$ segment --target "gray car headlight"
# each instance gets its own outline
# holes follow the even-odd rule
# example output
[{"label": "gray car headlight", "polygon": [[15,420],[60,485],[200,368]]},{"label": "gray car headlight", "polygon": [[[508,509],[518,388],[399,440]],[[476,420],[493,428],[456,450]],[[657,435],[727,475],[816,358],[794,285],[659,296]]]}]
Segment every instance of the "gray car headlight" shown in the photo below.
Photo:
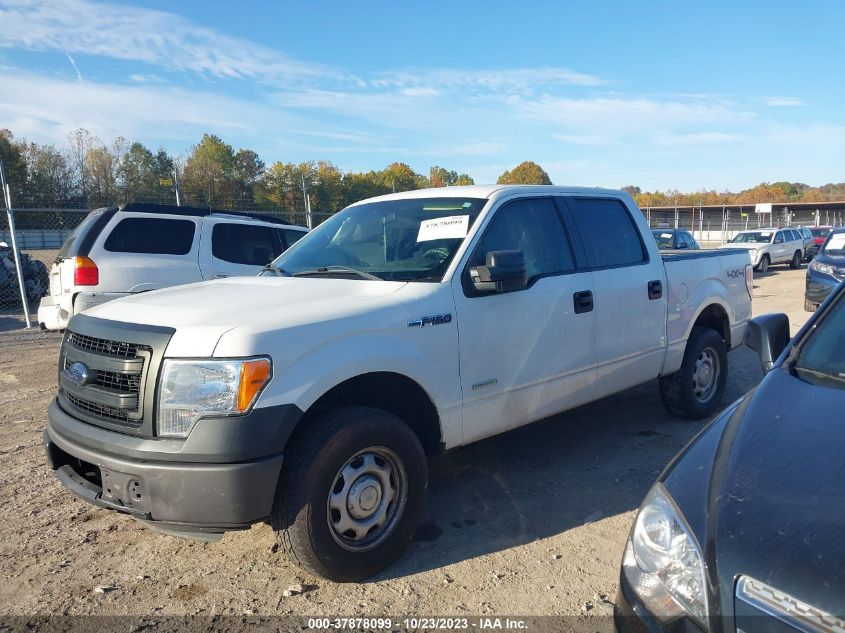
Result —
[{"label": "gray car headlight", "polygon": [[163,363],[160,383],[157,420],[158,436],[186,437],[196,422],[203,417],[241,415],[249,411],[260,393],[271,377],[271,362],[267,357],[229,360],[186,360],[166,359]]},{"label": "gray car headlight", "polygon": [[688,615],[707,629],[708,607],[706,597],[705,571],[700,549],[670,497],[661,484],[657,484],[651,490],[642,504],[627,545],[623,561],[623,569],[626,577],[633,589],[651,613],[663,621],[670,620],[682,615]]},{"label": "gray car headlight", "polygon": [[829,275],[833,275],[835,269],[830,265],[819,262],[817,260],[813,260],[810,264],[809,267],[814,270],[821,273]]}]

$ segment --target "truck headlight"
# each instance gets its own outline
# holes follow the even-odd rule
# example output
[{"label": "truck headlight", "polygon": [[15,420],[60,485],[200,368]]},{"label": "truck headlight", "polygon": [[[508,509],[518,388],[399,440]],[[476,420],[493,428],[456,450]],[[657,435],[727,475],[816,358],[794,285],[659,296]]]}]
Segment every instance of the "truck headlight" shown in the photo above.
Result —
[{"label": "truck headlight", "polygon": [[253,358],[230,360],[184,360],[164,359],[161,375],[157,418],[158,436],[186,437],[196,421],[203,417],[241,415],[249,411],[260,393],[271,377],[271,361],[267,358]]},{"label": "truck headlight", "polygon": [[625,551],[623,562],[623,570],[633,589],[651,613],[663,621],[670,620],[682,615],[690,616],[706,630],[708,610],[706,596],[705,572],[700,549],[670,497],[661,484],[657,484],[652,489],[642,504]]},{"label": "truck headlight", "polygon": [[833,275],[834,271],[833,267],[827,264],[821,263],[814,259],[808,266],[815,271],[825,274],[829,275]]}]

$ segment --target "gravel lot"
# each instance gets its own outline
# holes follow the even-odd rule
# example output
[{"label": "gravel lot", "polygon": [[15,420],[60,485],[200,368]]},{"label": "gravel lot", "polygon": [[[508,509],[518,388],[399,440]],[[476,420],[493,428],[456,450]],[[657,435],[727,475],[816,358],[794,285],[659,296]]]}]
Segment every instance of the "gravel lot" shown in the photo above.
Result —
[{"label": "gravel lot", "polygon": [[[20,319],[0,315],[0,451],[4,471],[0,486],[0,615],[64,614],[161,615],[205,614],[388,615],[571,615],[586,619],[605,612],[616,591],[621,553],[634,513],[654,478],[674,454],[704,425],[675,419],[662,409],[654,382],[432,460],[428,518],[400,562],[372,581],[361,584],[338,585],[305,575],[276,552],[274,535],[267,525],[228,535],[215,544],[196,543],[150,531],[128,517],[89,506],[62,489],[47,468],[41,443],[46,407],[54,392],[59,335],[18,329]],[[755,280],[754,314],[776,311],[788,312],[794,333],[809,315],[803,311],[804,271],[779,267]],[[731,353],[726,405],[757,383],[762,375],[756,356],[743,347]],[[285,589],[298,582],[305,586],[303,594],[284,597]]]}]

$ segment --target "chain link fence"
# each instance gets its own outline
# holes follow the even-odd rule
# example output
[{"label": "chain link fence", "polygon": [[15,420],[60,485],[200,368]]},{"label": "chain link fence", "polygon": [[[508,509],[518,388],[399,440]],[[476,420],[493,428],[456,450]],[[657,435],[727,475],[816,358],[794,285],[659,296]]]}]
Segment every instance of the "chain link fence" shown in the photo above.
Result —
[{"label": "chain link fence", "polygon": [[807,209],[790,210],[789,208],[777,209],[770,213],[755,213],[755,205],[745,205],[745,209],[736,206],[728,207],[662,207],[644,208],[642,211],[652,229],[667,228],[677,228],[687,230],[705,247],[714,247],[727,242],[740,231],[771,226],[842,226],[845,222],[845,205],[840,209]]}]

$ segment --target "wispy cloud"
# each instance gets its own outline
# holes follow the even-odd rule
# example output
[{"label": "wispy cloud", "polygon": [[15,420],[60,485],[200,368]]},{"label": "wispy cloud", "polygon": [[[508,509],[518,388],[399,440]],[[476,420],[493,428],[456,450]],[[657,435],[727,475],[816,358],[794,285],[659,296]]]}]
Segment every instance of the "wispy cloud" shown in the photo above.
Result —
[{"label": "wispy cloud", "polygon": [[215,30],[202,27],[174,14],[142,8],[84,0],[4,0],[0,9],[0,47],[15,47],[36,51],[58,50],[142,62],[165,68],[188,71],[221,78],[245,78],[262,81],[278,81],[291,78],[325,77],[334,75],[335,71],[321,65],[293,59],[278,51],[241,39],[229,37]]},{"label": "wispy cloud", "polygon": [[758,99],[767,106],[780,107],[790,107],[803,106],[807,104],[800,98],[784,96],[762,96]]},{"label": "wispy cloud", "polygon": [[64,53],[72,67],[77,77],[78,81],[80,85],[84,85],[84,80],[80,71],[73,57],[65,49]]}]

